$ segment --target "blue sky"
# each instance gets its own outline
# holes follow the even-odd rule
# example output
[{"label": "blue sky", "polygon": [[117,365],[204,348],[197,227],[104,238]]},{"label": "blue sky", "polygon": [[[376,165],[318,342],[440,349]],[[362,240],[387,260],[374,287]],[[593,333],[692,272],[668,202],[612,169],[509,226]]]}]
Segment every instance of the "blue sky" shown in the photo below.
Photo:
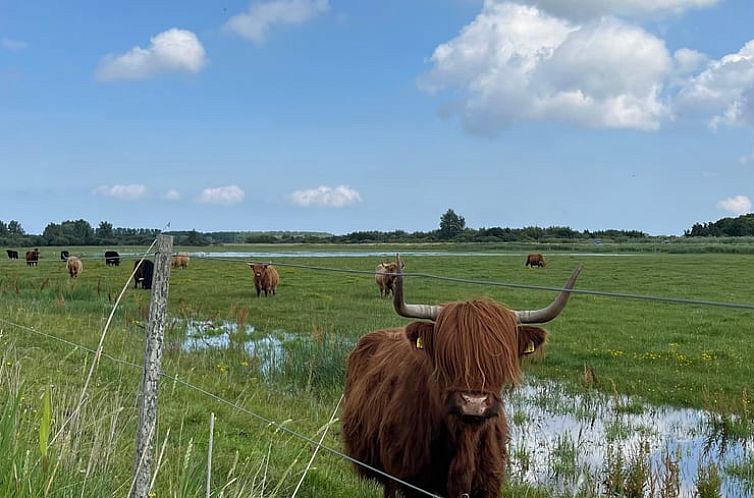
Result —
[{"label": "blue sky", "polygon": [[751,212],[754,187],[754,4],[751,0],[382,0],[378,1],[288,0],[201,2],[0,1],[0,220],[18,219],[29,233],[40,233],[47,223],[83,218],[95,225],[104,220],[117,226],[213,230],[312,230],[342,233],[358,230],[432,230],[448,207],[465,217],[468,227],[566,225],[578,229],[632,228],[655,234],[680,234],[694,223]]}]

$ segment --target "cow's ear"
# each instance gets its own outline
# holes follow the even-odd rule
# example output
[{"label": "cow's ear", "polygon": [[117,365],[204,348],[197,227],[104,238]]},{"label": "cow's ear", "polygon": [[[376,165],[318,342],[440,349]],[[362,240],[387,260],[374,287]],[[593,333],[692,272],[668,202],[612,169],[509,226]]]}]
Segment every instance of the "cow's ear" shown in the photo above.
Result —
[{"label": "cow's ear", "polygon": [[407,337],[413,348],[420,350],[426,350],[427,346],[431,343],[431,338],[434,328],[434,323],[430,322],[414,322],[406,326],[405,331]]},{"label": "cow's ear", "polygon": [[519,352],[521,356],[528,355],[540,351],[542,346],[545,344],[547,337],[547,332],[543,329],[537,327],[527,326],[519,326],[518,330],[519,342]]}]

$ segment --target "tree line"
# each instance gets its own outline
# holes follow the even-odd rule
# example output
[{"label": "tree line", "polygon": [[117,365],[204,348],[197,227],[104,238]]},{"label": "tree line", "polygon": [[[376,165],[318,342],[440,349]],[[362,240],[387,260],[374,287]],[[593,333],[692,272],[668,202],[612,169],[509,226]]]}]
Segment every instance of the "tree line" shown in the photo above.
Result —
[{"label": "tree line", "polygon": [[754,213],[750,213],[734,218],[726,217],[714,222],[700,223],[694,224],[690,229],[685,231],[684,235],[688,237],[708,237],[727,236],[731,237],[746,236],[754,236]]},{"label": "tree line", "polygon": [[[649,238],[649,234],[636,230],[617,230],[579,231],[566,226],[512,228],[508,227],[470,228],[466,226],[465,218],[449,208],[441,217],[438,228],[430,231],[407,232],[402,230],[388,231],[356,231],[343,235],[337,235],[321,232],[284,231],[262,232],[237,231],[225,232],[171,231],[166,233],[174,236],[176,245],[199,246],[214,244],[243,243],[386,243],[413,242],[537,242],[559,240],[600,240],[623,241]],[[161,230],[156,229],[114,227],[111,223],[102,220],[96,228],[84,219],[47,224],[42,234],[27,234],[19,222],[13,219],[7,223],[0,219],[0,245],[10,247],[99,245],[103,246],[136,245],[150,244]],[[754,213],[732,218],[723,218],[715,222],[697,223],[683,233],[685,237],[735,236],[754,236]]]}]

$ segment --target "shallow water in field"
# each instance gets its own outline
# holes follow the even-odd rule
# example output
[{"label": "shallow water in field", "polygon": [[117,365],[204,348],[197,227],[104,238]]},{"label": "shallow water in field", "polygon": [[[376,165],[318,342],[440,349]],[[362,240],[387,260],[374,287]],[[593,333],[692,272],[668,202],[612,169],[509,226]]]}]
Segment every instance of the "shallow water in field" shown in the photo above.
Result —
[{"label": "shallow water in field", "polygon": [[[700,470],[715,465],[722,481],[720,492],[723,498],[754,498],[754,475],[748,483],[729,474],[729,466],[733,463],[752,462],[754,458],[754,437],[742,439],[730,433],[731,421],[725,422],[720,416],[706,411],[653,406],[627,397],[590,392],[574,395],[557,383],[534,380],[503,395],[512,436],[508,450],[510,462],[509,478],[548,488],[557,496],[609,496],[605,481],[629,480],[630,468],[641,469],[643,497],[677,496],[683,498],[697,497],[696,484]],[[254,337],[255,327],[224,321],[181,320],[187,331],[180,348],[187,352],[241,348],[254,358],[261,377],[269,379],[283,367],[291,346],[313,341],[311,337],[278,330],[261,337]],[[672,482],[678,483],[678,494],[663,493],[662,489]],[[354,345],[348,340],[347,350]]]},{"label": "shallow water in field", "polygon": [[[511,428],[510,457],[512,478],[544,486],[567,496],[574,496],[581,490],[594,490],[599,497],[606,493],[605,482],[609,476],[617,476],[615,468],[627,469],[634,462],[643,461],[645,479],[644,496],[677,496],[660,494],[666,483],[675,480],[679,487],[679,497],[690,498],[696,496],[696,484],[700,469],[715,464],[722,480],[721,496],[728,498],[748,498],[754,496],[754,482],[746,483],[726,473],[730,463],[751,461],[754,456],[754,438],[738,439],[726,432],[719,416],[706,411],[641,405],[627,398],[594,393],[586,396],[568,395],[562,387],[554,383],[541,382],[524,386],[512,392],[506,401],[506,411]],[[674,465],[677,478],[668,478]],[[675,464],[667,465],[667,457]]]},{"label": "shallow water in field", "polygon": [[200,320],[189,320],[185,322],[186,336],[181,345],[181,349],[186,352],[201,351],[211,349],[228,349],[237,345],[245,350],[250,355],[256,357],[259,363],[260,372],[264,377],[278,367],[284,357],[284,342],[298,339],[297,335],[286,332],[273,333],[259,338],[251,339],[255,329],[253,325],[246,325],[242,328],[236,323],[226,321]]}]

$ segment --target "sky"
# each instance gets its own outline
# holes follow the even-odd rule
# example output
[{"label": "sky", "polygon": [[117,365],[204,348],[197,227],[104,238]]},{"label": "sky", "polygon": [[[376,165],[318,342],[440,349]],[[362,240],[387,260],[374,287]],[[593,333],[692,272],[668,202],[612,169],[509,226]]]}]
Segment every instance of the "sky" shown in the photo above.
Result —
[{"label": "sky", "polygon": [[106,220],[115,226],[210,231],[239,230],[300,230],[345,233],[361,230],[434,230],[448,208],[464,217],[468,227],[569,226],[578,230],[625,229],[677,236],[694,224],[752,212],[754,185],[754,4],[751,0],[260,0],[129,2],[0,0],[0,221],[18,220],[28,233],[41,233],[47,224],[83,218],[95,226]]}]

